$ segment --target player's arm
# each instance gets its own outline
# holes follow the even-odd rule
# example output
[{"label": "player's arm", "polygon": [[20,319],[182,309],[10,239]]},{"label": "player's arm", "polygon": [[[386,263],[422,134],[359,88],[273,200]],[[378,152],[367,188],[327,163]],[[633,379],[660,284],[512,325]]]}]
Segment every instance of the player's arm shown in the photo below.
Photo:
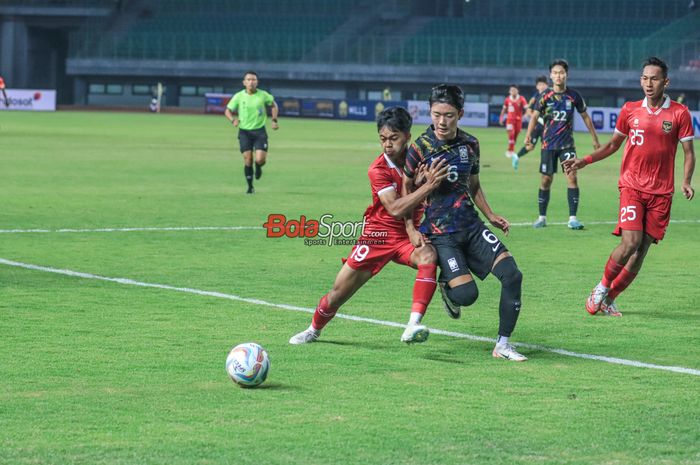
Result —
[{"label": "player's arm", "polygon": [[531,141],[531,135],[533,131],[536,126],[540,113],[538,110],[532,110],[530,120],[528,124],[525,140],[525,144],[528,151],[533,149],[534,147]]},{"label": "player's arm", "polygon": [[535,102],[535,98],[533,96],[527,103],[526,107],[525,108],[525,116],[531,119],[532,119],[533,112],[532,108],[533,108]]},{"label": "player's arm", "polygon": [[592,121],[590,117],[586,111],[581,112],[581,116],[588,130],[592,137],[592,142],[594,150],[600,149],[600,145],[596,131]]},{"label": "player's arm", "polygon": [[226,107],[224,114],[227,119],[236,127],[238,127],[239,121],[237,113],[238,105],[235,94],[230,100]]},{"label": "player's arm", "polygon": [[682,188],[683,195],[690,201],[694,196],[694,190],[691,186],[692,177],[694,172],[695,164],[695,157],[693,139],[681,142],[684,153],[684,174]]},{"label": "player's arm", "polygon": [[563,161],[562,166],[566,174],[568,175],[592,163],[605,159],[617,151],[625,140],[626,136],[616,130],[609,142],[599,148],[589,155],[582,158],[576,158]]},{"label": "player's arm", "polygon": [[504,104],[502,108],[502,110],[499,116],[499,123],[500,125],[504,125],[504,115],[506,112],[507,108],[505,104]]},{"label": "player's arm", "polygon": [[507,235],[509,231],[509,223],[505,218],[495,214],[488,203],[484,193],[480,185],[479,174],[471,174],[469,180],[469,185],[470,195],[474,203],[477,207],[492,225],[502,230]]},{"label": "player's arm", "polygon": [[275,101],[273,99],[271,106],[271,126],[273,130],[277,130],[279,128],[278,121],[279,108]]},{"label": "player's arm", "polygon": [[[440,184],[448,175],[447,171],[449,166],[445,159],[441,159],[437,162],[432,164],[426,171],[426,182],[416,189],[404,196],[399,196],[395,189],[389,189],[380,194],[379,198],[386,211],[392,216],[397,219],[411,217],[414,209],[433,191],[437,188]],[[404,186],[406,177],[404,176]]]}]

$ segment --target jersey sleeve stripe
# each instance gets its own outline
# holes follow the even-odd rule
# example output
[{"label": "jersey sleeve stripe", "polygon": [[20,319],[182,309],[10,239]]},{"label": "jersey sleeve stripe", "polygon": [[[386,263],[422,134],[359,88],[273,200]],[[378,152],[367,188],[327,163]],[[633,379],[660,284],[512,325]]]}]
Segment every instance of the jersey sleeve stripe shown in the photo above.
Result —
[{"label": "jersey sleeve stripe", "polygon": [[680,142],[686,142],[694,139],[694,136],[692,135],[690,136],[689,136],[679,139]]},{"label": "jersey sleeve stripe", "polygon": [[614,130],[615,133],[619,134],[624,137],[625,137],[628,135],[620,131],[616,128]]},{"label": "jersey sleeve stripe", "polygon": [[377,195],[380,196],[390,190],[396,190],[393,185],[389,186],[388,186],[381,189],[377,192]]}]

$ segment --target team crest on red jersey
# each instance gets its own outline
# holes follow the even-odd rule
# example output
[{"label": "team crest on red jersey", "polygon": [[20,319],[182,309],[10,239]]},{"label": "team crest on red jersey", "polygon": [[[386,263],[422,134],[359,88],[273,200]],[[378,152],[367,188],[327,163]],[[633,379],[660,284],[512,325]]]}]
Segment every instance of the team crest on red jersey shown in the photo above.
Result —
[{"label": "team crest on red jersey", "polygon": [[663,131],[666,133],[670,133],[670,132],[672,128],[672,122],[670,121],[663,121],[662,126]]}]

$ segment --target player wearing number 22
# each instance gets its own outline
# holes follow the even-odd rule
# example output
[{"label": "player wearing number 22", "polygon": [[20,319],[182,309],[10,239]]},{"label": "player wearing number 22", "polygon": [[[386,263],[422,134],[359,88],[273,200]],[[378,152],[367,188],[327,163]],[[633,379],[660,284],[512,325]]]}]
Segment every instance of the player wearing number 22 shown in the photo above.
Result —
[{"label": "player wearing number 22", "polygon": [[614,135],[608,143],[585,158],[565,161],[563,165],[566,172],[573,172],[616,152],[627,137],[627,142],[624,151],[618,184],[620,195],[620,207],[617,225],[613,233],[621,238],[621,242],[612,252],[606,264],[601,282],[594,288],[586,302],[586,309],[591,314],[600,313],[611,316],[622,316],[615,303],[616,297],[631,284],[640,270],[645,257],[652,243],[662,240],[670,219],[672,197],[674,190],[674,168],[677,145],[681,143],[684,153],[684,176],[681,189],[686,199],[691,200],[695,194],[691,182],[695,164],[693,141],[694,134],[691,117],[687,107],[672,101],[664,92],[669,83],[667,66],[660,58],[652,57],[644,62],[640,83],[645,96],[643,100],[627,103],[622,107],[617,121]]},{"label": "player wearing number 22", "polygon": [[475,205],[495,227],[507,234],[509,230],[509,221],[493,212],[487,201],[479,181],[480,161],[480,146],[476,138],[458,128],[458,121],[463,116],[464,96],[459,86],[442,84],[432,89],[429,101],[432,124],[410,147],[406,158],[404,184],[406,193],[421,189],[417,175],[422,167],[444,162],[449,165],[446,179],[427,197],[424,218],[419,231],[426,234],[438,253],[438,261],[441,271],[439,282],[445,309],[452,318],[460,318],[461,307],[473,304],[478,299],[478,289],[472,274],[483,280],[491,272],[502,282],[499,311],[500,321],[497,343],[492,353],[494,357],[517,361],[528,360],[508,342],[520,313],[522,276],[512,256],[502,242],[487,228],[475,209]]},{"label": "player wearing number 22", "polygon": [[[600,147],[595,129],[590,117],[587,113],[585,101],[577,91],[567,87],[568,63],[562,59],[557,59],[550,64],[550,77],[552,81],[552,88],[543,92],[536,101],[528,128],[525,141],[528,151],[533,148],[533,133],[540,115],[544,120],[544,131],[542,136],[541,165],[540,163],[541,183],[538,193],[539,216],[532,226],[539,228],[546,226],[546,215],[550,197],[550,191],[554,174],[557,170],[557,163],[572,158],[576,158],[576,150],[573,137],[574,111],[578,111],[591,136],[594,149]],[[580,193],[576,174],[572,173],[567,176],[567,194],[569,209],[569,220],[567,224],[570,229],[579,230],[585,227],[577,219],[577,213]]]},{"label": "player wearing number 22", "polygon": [[390,261],[417,268],[417,275],[413,289],[413,300],[409,322],[401,338],[405,343],[424,342],[429,334],[428,328],[420,323],[436,288],[436,253],[433,247],[426,243],[416,227],[422,213],[419,206],[426,196],[436,188],[447,175],[447,168],[444,162],[423,170],[420,175],[427,180],[422,187],[409,195],[401,196],[402,171],[411,134],[412,119],[407,110],[397,107],[384,109],[378,116],[377,126],[383,151],[370,166],[368,172],[373,202],[365,212],[365,225],[362,233],[351,253],[339,272],[331,290],[321,298],[314,313],[310,327],[289,339],[290,344],[303,344],[315,341],[320,336],[321,331],[336,314],[337,310],[361,287]]}]

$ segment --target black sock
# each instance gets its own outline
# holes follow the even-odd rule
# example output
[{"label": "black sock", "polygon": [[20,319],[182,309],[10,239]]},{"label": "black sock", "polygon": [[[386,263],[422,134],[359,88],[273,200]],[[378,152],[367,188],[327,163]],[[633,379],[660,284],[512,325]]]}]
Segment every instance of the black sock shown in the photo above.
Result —
[{"label": "black sock", "polygon": [[569,208],[569,216],[576,216],[579,202],[579,192],[580,192],[579,188],[568,188],[567,192]]},{"label": "black sock", "polygon": [[501,282],[501,294],[499,308],[499,329],[498,334],[502,336],[510,337],[515,327],[520,313],[521,301],[522,274],[518,268],[513,257],[507,257],[502,260],[493,268],[492,272]]},{"label": "black sock", "polygon": [[255,163],[255,179],[259,179],[261,177],[262,171],[261,169],[262,165],[256,162]]},{"label": "black sock", "polygon": [[251,166],[244,166],[244,173],[249,189],[253,189],[253,167]]},{"label": "black sock", "polygon": [[539,214],[542,216],[546,216],[546,214],[550,197],[550,190],[544,190],[540,189],[538,193]]},{"label": "black sock", "polygon": [[523,157],[524,156],[528,153],[526,147],[523,146],[519,151],[517,154],[519,158]]}]

